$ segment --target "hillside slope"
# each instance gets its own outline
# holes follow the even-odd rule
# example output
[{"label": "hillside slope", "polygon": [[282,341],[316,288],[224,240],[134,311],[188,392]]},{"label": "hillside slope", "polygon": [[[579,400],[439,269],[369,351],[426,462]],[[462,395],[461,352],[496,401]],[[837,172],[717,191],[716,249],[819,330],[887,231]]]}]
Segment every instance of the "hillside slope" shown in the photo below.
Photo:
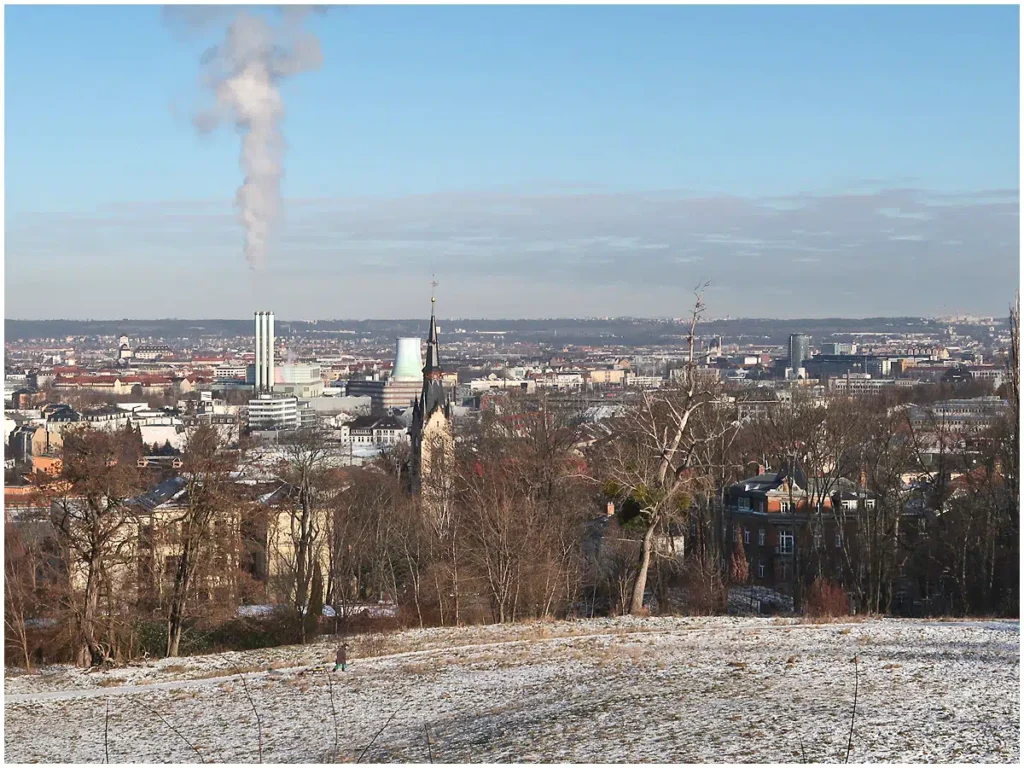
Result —
[{"label": "hillside slope", "polygon": [[[199,762],[190,741],[207,762],[257,762],[261,741],[252,705],[260,714],[264,762],[353,761],[365,750],[362,761],[451,762],[842,762],[846,754],[856,684],[857,702],[850,762],[889,761],[1019,761],[1019,624],[1015,622],[928,622],[888,620],[814,626],[776,619],[624,619],[412,632],[355,640],[350,671],[328,676],[331,644],[161,661],[144,667],[88,674],[64,668],[5,680],[5,759],[9,762],[104,762],[106,748],[111,762]],[[245,675],[249,698],[235,670]]]}]

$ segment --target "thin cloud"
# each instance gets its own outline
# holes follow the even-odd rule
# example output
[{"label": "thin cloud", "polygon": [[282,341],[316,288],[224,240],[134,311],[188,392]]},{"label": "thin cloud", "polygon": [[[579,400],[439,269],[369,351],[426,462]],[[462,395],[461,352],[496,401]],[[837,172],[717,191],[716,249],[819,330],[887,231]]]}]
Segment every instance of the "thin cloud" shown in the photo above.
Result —
[{"label": "thin cloud", "polygon": [[[292,199],[272,248],[271,268],[274,304],[292,302],[313,316],[336,317],[339,300],[367,316],[409,316],[389,309],[396,275],[417,284],[434,272],[444,277],[453,313],[473,314],[456,308],[509,306],[495,280],[533,286],[516,297],[519,317],[586,313],[598,296],[613,296],[614,305],[601,307],[601,314],[678,315],[679,292],[699,278],[742,287],[717,294],[715,310],[723,314],[776,316],[824,312],[849,316],[937,313],[944,305],[992,313],[1007,303],[1004,286],[1016,284],[1019,247],[1018,193],[1014,190],[982,190],[954,195],[905,188],[771,197],[706,196],[670,191],[625,193],[594,189],[561,192],[547,187],[541,192],[494,190],[387,198]],[[45,277],[48,294],[82,315],[100,315],[105,293],[90,275],[129,270],[160,294],[143,307],[143,314],[153,314],[152,301],[192,305],[197,316],[225,311],[226,305],[242,317],[252,308],[177,266],[195,264],[222,275],[220,281],[243,280],[238,267],[238,226],[229,200],[115,204],[89,212],[37,213],[9,218],[6,242],[9,314],[26,317],[36,310],[22,288]],[[321,298],[310,282],[327,280],[335,285],[333,299]],[[799,296],[798,308],[779,303],[778,296]],[[898,282],[902,275],[914,282],[912,292]],[[365,295],[351,294],[357,279]]]}]

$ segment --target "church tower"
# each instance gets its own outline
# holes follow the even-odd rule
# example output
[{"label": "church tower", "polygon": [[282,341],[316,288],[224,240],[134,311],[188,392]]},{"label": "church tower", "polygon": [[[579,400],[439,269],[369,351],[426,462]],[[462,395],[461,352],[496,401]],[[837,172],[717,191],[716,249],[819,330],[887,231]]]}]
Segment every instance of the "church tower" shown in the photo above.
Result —
[{"label": "church tower", "polygon": [[451,403],[443,385],[443,370],[440,362],[438,338],[434,307],[436,299],[431,296],[431,313],[421,394],[414,406],[410,431],[412,452],[411,463],[411,482],[413,492],[423,494],[425,504],[442,503],[442,499],[434,498],[448,486],[454,458],[454,442],[451,425]]}]

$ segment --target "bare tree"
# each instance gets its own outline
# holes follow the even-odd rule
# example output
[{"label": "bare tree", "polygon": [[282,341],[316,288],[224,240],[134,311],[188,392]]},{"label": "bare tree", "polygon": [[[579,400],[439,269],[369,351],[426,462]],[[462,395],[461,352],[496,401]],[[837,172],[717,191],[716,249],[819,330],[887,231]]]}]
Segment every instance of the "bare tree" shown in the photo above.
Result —
[{"label": "bare tree", "polygon": [[641,614],[656,533],[666,523],[684,516],[690,504],[689,492],[707,479],[707,472],[694,464],[695,446],[698,441],[693,422],[693,415],[715,399],[715,391],[697,374],[694,357],[696,327],[705,309],[702,286],[697,290],[688,333],[689,360],[679,384],[652,392],[643,391],[637,404],[618,420],[615,436],[604,443],[600,461],[608,482],[607,491],[633,506],[642,532],[638,569],[630,601],[630,613]]},{"label": "bare tree", "polygon": [[865,399],[860,416],[868,426],[863,457],[864,482],[871,495],[872,507],[860,511],[857,541],[862,550],[858,557],[865,565],[866,584],[859,592],[863,599],[862,607],[877,613],[890,610],[894,594],[894,583],[903,570],[907,559],[906,534],[903,523],[912,494],[912,488],[903,478],[914,461],[914,445],[905,426],[905,414],[903,408],[885,408],[875,401]]},{"label": "bare tree", "polygon": [[60,483],[53,484],[52,520],[59,537],[68,554],[74,593],[82,596],[74,603],[80,646],[76,661],[82,666],[97,665],[111,659],[112,643],[105,638],[100,604],[103,593],[112,594],[116,587],[116,572],[127,566],[137,535],[137,517],[129,500],[142,490],[142,476],[138,463],[140,448],[134,434],[127,431],[104,432],[86,428],[69,432],[64,439]]},{"label": "bare tree", "polygon": [[7,645],[19,649],[26,671],[30,671],[32,667],[32,645],[29,638],[28,623],[33,616],[35,606],[33,577],[36,570],[36,563],[30,546],[24,541],[13,523],[8,522],[5,526],[4,559],[4,610],[5,638]]},{"label": "bare tree", "polygon": [[181,513],[171,522],[175,530],[180,531],[178,539],[179,553],[169,603],[167,656],[178,656],[187,604],[194,590],[197,571],[203,559],[211,556],[217,547],[229,547],[231,542],[214,540],[213,534],[216,522],[228,523],[227,516],[238,513],[239,500],[232,474],[237,468],[237,456],[224,450],[218,431],[211,426],[201,425],[189,434],[184,450],[181,469],[184,485],[185,504]]},{"label": "bare tree", "polygon": [[[280,477],[295,489],[295,499],[288,501],[285,508],[288,528],[286,535],[290,550],[290,592],[292,605],[300,616],[304,616],[307,610],[315,562],[320,558],[329,518],[328,503],[337,486],[331,474],[333,450],[326,430],[319,426],[298,431],[280,441],[285,456]],[[301,642],[305,642],[305,622],[301,622]]]}]

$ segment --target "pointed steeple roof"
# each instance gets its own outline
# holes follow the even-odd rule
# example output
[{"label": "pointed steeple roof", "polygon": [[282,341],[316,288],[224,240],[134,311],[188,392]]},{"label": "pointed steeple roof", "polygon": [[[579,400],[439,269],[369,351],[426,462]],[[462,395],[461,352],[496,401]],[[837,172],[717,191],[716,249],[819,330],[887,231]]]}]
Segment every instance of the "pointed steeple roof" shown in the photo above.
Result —
[{"label": "pointed steeple roof", "polygon": [[425,377],[435,373],[440,374],[441,368],[439,357],[439,351],[434,307],[437,300],[432,295],[431,300],[431,314],[427,341],[426,362],[423,371]]}]

